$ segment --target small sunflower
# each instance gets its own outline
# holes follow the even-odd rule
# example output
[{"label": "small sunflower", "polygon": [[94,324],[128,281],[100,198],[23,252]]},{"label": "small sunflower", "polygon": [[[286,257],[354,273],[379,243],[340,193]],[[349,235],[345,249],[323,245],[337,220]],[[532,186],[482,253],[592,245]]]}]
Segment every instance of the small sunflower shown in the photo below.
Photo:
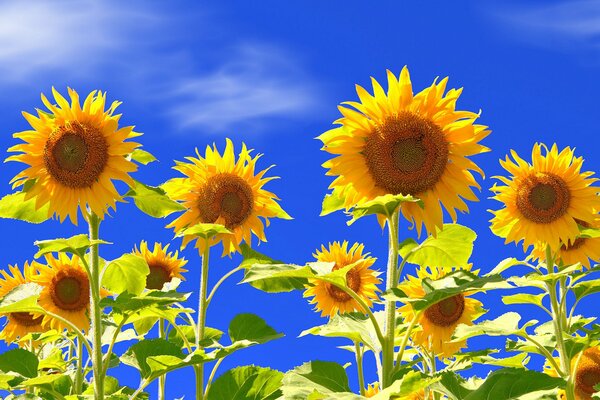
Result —
[{"label": "small sunflower", "polygon": [[[74,324],[78,328],[86,332],[90,327],[89,313],[90,301],[90,288],[88,276],[77,256],[70,257],[64,253],[59,253],[57,258],[50,254],[45,255],[46,265],[40,265],[37,270],[37,274],[30,279],[43,287],[37,303],[46,310],[60,316]],[[45,326],[56,330],[69,329],[64,323],[45,314],[41,323]],[[109,293],[101,288],[101,296],[105,298]]]},{"label": "small sunflower", "polygon": [[[460,324],[473,325],[473,321],[482,314],[482,303],[475,299],[468,297],[470,293],[462,293],[441,301],[431,306],[420,314],[417,324],[421,329],[413,332],[412,339],[415,344],[424,348],[439,356],[450,357],[466,345],[466,341],[458,342],[450,342],[455,329]],[[399,288],[411,299],[423,298],[426,294],[421,282],[426,278],[437,280],[442,278],[457,269],[455,268],[429,268],[419,267],[416,276],[408,275],[405,281],[400,284]],[[405,321],[412,321],[415,316],[413,308],[409,302],[398,309]],[[470,270],[470,265],[461,269]]]},{"label": "small sunflower", "polygon": [[[264,185],[276,177],[264,177],[268,169],[255,173],[256,163],[260,156],[252,157],[245,144],[243,144],[239,157],[235,159],[233,143],[228,139],[222,157],[215,146],[206,148],[204,157],[196,150],[197,157],[185,157],[190,163],[176,162],[174,169],[187,176],[170,180],[162,186],[170,197],[182,203],[187,209],[183,214],[166,227],[173,227],[176,233],[199,223],[214,223],[224,225],[233,234],[218,234],[207,242],[199,239],[195,245],[202,251],[208,246],[223,242],[223,256],[240,250],[239,246],[242,241],[250,244],[253,232],[260,241],[266,241],[264,227],[269,225],[269,218],[291,218],[280,206],[276,195],[263,189]],[[190,235],[184,235],[183,240],[183,247],[195,238]]]},{"label": "small sunflower", "polygon": [[[348,286],[370,306],[380,290],[377,286],[382,281],[378,277],[380,273],[369,268],[377,261],[367,253],[363,254],[364,245],[357,243],[348,248],[348,241],[338,242],[330,243],[327,249],[324,245],[312,255],[319,261],[334,263],[332,270],[334,271],[355,263],[357,264],[346,273],[346,281]],[[362,310],[360,305],[349,295],[337,287],[329,283],[309,278],[311,285],[304,293],[303,297],[313,297],[309,303],[316,304],[315,309],[322,312],[322,316],[333,316],[337,313],[345,313]]]},{"label": "small sunflower", "polygon": [[[508,158],[500,163],[506,170],[512,174],[511,178],[497,177],[505,186],[494,185],[491,190],[495,193],[494,199],[504,203],[504,208],[491,212],[495,215],[491,222],[491,229],[496,235],[506,238],[506,243],[523,241],[524,249],[539,242],[549,245],[556,252],[564,244],[575,244],[579,234],[578,224],[590,226],[596,225],[597,213],[600,209],[600,198],[597,194],[598,188],[591,186],[597,179],[592,177],[593,172],[581,172],[583,157],[574,157],[574,151],[568,147],[559,152],[555,143],[549,151],[544,145],[535,143],[532,152],[532,164],[528,163],[512,151],[513,161]],[[545,149],[544,155],[541,148]]]},{"label": "small sunflower", "polygon": [[342,106],[338,107],[343,116],[334,123],[342,125],[324,133],[319,138],[324,144],[323,150],[337,156],[322,165],[328,169],[327,175],[337,176],[329,187],[343,197],[345,209],[386,194],[412,195],[423,200],[426,208],[422,209],[416,204],[408,203],[402,206],[403,215],[415,224],[420,235],[423,223],[428,232],[435,234],[436,227],[441,228],[443,223],[442,204],[455,221],[457,217],[456,210],[467,212],[468,208],[463,199],[478,201],[471,187],[481,188],[470,171],[475,171],[483,175],[482,170],[467,157],[490,150],[478,143],[490,133],[486,126],[474,124],[479,115],[472,112],[455,110],[456,103],[463,89],[451,89],[445,94],[447,77],[414,95],[408,70],[405,66],[398,79],[388,70],[388,91],[386,95],[380,84],[372,78],[374,96],[358,85],[357,90],[360,102],[344,102],[355,109]]},{"label": "small sunflower", "polygon": [[380,391],[379,388],[379,383],[377,382],[375,382],[371,384],[368,384],[368,386],[365,391],[365,397],[370,398],[375,396]]},{"label": "small sunflower", "polygon": [[[7,321],[0,335],[0,339],[4,340],[7,343],[17,342],[28,334],[33,333],[41,333],[47,330],[42,324],[43,316],[26,312],[14,312],[6,315]],[[29,263],[25,262],[23,272],[16,266],[9,266],[9,271],[0,271],[2,278],[0,278],[0,298],[4,297],[11,291],[20,285],[31,281],[31,277],[35,272],[36,266],[40,264],[35,262]]]},{"label": "small sunflower", "polygon": [[36,208],[49,204],[49,216],[57,215],[62,223],[68,215],[73,223],[77,225],[77,208],[86,216],[88,207],[101,218],[109,207],[115,208],[117,202],[121,197],[114,187],[113,180],[121,180],[132,186],[134,180],[127,174],[136,170],[136,165],[125,158],[140,144],[124,140],[140,135],[128,127],[118,128],[119,115],[114,114],[119,102],[114,103],[105,111],[106,93],[93,91],[87,97],[81,107],[78,93],[69,88],[70,103],[54,89],[52,91],[57,105],[52,104],[42,93],[42,101],[50,112],[37,111],[37,116],[24,112],[24,116],[33,129],[13,134],[13,136],[26,142],[11,147],[8,151],[19,153],[6,159],[20,162],[30,165],[11,180],[14,189],[32,180],[32,186],[27,189],[26,199],[36,198]]},{"label": "small sunflower", "polygon": [[[596,393],[594,387],[600,383],[600,347],[593,347],[585,350],[582,355],[575,371],[575,365],[577,361],[578,355],[574,356],[571,362],[571,369],[574,370],[575,378],[575,394],[576,400],[591,400],[594,393]],[[547,361],[545,367],[545,372],[552,376],[559,376]],[[560,400],[566,399],[566,395],[565,391],[561,389],[558,396]]]},{"label": "small sunflower", "polygon": [[178,252],[167,252],[169,245],[163,246],[159,243],[155,243],[152,251],[150,251],[146,242],[142,240],[139,250],[136,246],[133,253],[145,259],[149,267],[150,272],[146,279],[146,289],[152,290],[153,289],[161,290],[164,284],[170,282],[173,278],[186,279],[181,275],[188,270],[181,268],[188,263],[184,258],[178,258]]}]

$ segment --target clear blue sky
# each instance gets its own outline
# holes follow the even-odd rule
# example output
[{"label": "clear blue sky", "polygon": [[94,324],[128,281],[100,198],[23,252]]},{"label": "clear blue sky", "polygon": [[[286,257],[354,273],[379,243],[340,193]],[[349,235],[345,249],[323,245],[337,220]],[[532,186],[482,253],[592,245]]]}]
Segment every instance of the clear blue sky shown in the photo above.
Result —
[{"label": "clear blue sky", "polygon": [[[498,160],[513,148],[528,159],[534,141],[574,146],[585,159],[587,169],[600,170],[598,94],[600,1],[512,2],[499,6],[491,2],[305,1],[258,1],[236,2],[40,2],[3,2],[0,6],[0,115],[3,121],[0,149],[16,144],[10,134],[28,128],[19,112],[40,107],[39,92],[49,93],[52,85],[65,94],[68,85],[83,93],[95,89],[107,90],[109,100],[121,100],[122,122],[145,133],[140,142],[161,161],[141,169],[134,177],[154,186],[175,175],[173,162],[214,141],[222,149],[226,135],[263,153],[262,168],[275,163],[274,173],[282,178],[268,185],[282,200],[281,204],[296,219],[276,222],[267,230],[268,241],[257,249],[279,259],[299,263],[310,260],[312,251],[323,243],[335,240],[361,241],[378,260],[377,267],[384,270],[387,240],[373,218],[362,220],[347,228],[342,214],[319,217],[321,201],[330,182],[320,164],[328,158],[314,138],[327,129],[339,115],[336,106],[343,101],[356,99],[354,84],[368,85],[370,76],[383,81],[386,68],[396,73],[408,64],[415,90],[421,90],[437,76],[450,76],[449,87],[465,87],[459,108],[483,112],[480,121],[494,131],[484,142],[493,151],[475,158],[486,174],[480,199],[460,221],[478,232],[473,261],[485,273],[505,257],[522,254],[514,245],[506,246],[488,230],[489,209],[499,206],[489,198],[494,175],[502,173]],[[311,337],[295,338],[303,329],[325,322],[307,304],[299,292],[270,296],[233,280],[223,288],[209,310],[208,325],[224,329],[237,312],[255,312],[287,337],[234,354],[223,363],[221,370],[250,363],[286,370],[312,359],[334,360],[343,364],[352,360],[351,354],[335,348],[345,342]],[[141,240],[168,242],[173,233],[163,228],[167,221],[150,219],[131,204],[119,204],[116,214],[101,225],[101,238],[116,244],[104,247],[102,256],[109,259],[128,251]],[[22,263],[34,254],[33,240],[81,234],[86,229],[52,221],[37,225],[1,220],[0,264]],[[167,398],[192,397],[192,368],[169,376]],[[184,291],[197,291],[200,259],[191,247],[184,252],[189,261]],[[220,259],[220,248],[211,259],[211,282],[240,262],[238,257]],[[0,194],[10,193],[9,180],[24,166],[8,162],[0,173]],[[508,310],[494,294],[481,297],[490,319]],[[117,372],[123,384],[137,386],[137,371],[125,366]],[[502,346],[502,340],[472,340],[473,347]],[[375,380],[373,364],[369,358],[368,382]],[[356,389],[354,367],[347,370]],[[401,238],[411,235],[404,222]],[[597,314],[588,302],[582,309]],[[516,308],[532,318],[531,309]],[[486,374],[484,368],[472,372]]]}]

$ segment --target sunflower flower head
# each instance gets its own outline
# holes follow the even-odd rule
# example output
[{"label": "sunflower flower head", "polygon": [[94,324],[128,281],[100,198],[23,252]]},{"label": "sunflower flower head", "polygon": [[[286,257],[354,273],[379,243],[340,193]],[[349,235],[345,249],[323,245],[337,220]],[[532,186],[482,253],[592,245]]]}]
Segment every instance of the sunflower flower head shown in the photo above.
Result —
[{"label": "sunflower flower head", "polygon": [[[481,301],[469,297],[469,293],[460,293],[432,305],[423,312],[417,314],[409,302],[398,309],[405,321],[409,322],[418,317],[417,324],[421,329],[414,331],[412,335],[413,344],[424,348],[438,356],[450,357],[466,346],[466,341],[456,342],[451,342],[452,336],[456,327],[460,324],[473,325],[473,321],[483,314]],[[441,268],[418,267],[415,276],[407,275],[406,280],[398,286],[410,299],[419,299],[424,297],[426,293],[422,285],[424,279],[438,280],[459,269],[471,271],[471,265],[463,267]]]},{"label": "sunflower flower head", "polygon": [[[600,347],[592,347],[585,350],[584,352],[574,356],[571,361],[571,369],[575,375],[575,396],[576,400],[591,400],[593,395],[597,391],[593,388],[600,383]],[[557,371],[547,361],[544,367],[544,372],[551,376],[558,377]],[[558,399],[563,400],[567,398],[565,391],[559,389]],[[577,363],[578,357],[580,362]]]},{"label": "sunflower flower head", "polygon": [[[172,179],[162,186],[171,198],[182,203],[186,208],[182,215],[166,226],[179,233],[187,228],[200,223],[220,224],[226,227],[231,233],[220,233],[208,240],[197,240],[196,246],[201,251],[220,242],[223,242],[223,256],[239,250],[242,242],[251,243],[252,232],[261,241],[266,241],[264,227],[269,225],[269,218],[291,218],[279,205],[277,196],[262,187],[276,177],[265,177],[268,169],[256,172],[256,164],[261,155],[251,157],[251,152],[244,143],[240,153],[236,160],[232,141],[227,139],[224,153],[220,154],[215,145],[206,147],[204,157],[196,149],[197,157],[186,157],[187,162],[177,162],[174,168],[186,177]],[[195,238],[190,235],[183,235],[183,247]]]},{"label": "sunflower flower head", "polygon": [[398,194],[411,195],[423,200],[425,207],[410,203],[402,204],[402,214],[415,225],[420,235],[423,223],[429,233],[434,234],[443,225],[442,204],[454,221],[458,218],[456,211],[467,212],[468,208],[464,200],[478,201],[471,188],[480,188],[471,171],[484,172],[467,157],[490,150],[478,143],[490,133],[486,126],[475,124],[478,114],[472,112],[456,110],[456,103],[463,89],[452,89],[445,93],[447,77],[416,94],[413,91],[408,70],[405,66],[398,78],[388,70],[388,89],[386,93],[379,83],[372,77],[373,95],[360,86],[356,86],[360,102],[345,102],[339,109],[343,117],[334,122],[340,126],[323,133],[319,138],[324,144],[323,150],[336,156],[322,165],[328,169],[327,174],[336,177],[329,187],[344,200],[344,207],[348,209],[385,194]]},{"label": "sunflower flower head", "polygon": [[77,225],[77,211],[79,207],[85,218],[88,208],[101,218],[111,208],[115,209],[117,203],[121,198],[113,183],[116,179],[132,185],[133,181],[129,174],[137,169],[136,165],[125,158],[140,144],[124,140],[138,135],[131,126],[119,128],[118,123],[120,116],[113,114],[120,102],[115,102],[105,111],[106,93],[92,91],[81,106],[77,91],[68,88],[70,103],[53,88],[55,105],[42,94],[42,101],[49,111],[37,110],[37,116],[24,112],[24,117],[33,128],[13,135],[24,142],[10,148],[9,152],[19,153],[6,158],[7,160],[25,163],[29,166],[12,179],[13,188],[22,186],[27,182],[33,182],[26,187],[26,199],[35,198],[36,209],[49,203],[49,216],[57,215],[61,222],[68,216],[73,223]]},{"label": "sunflower flower head", "polygon": [[373,382],[375,383],[368,384],[368,386],[365,391],[365,397],[370,398],[375,396],[380,391],[378,382]]},{"label": "sunflower flower head", "polygon": [[600,198],[597,194],[598,189],[590,185],[598,179],[592,178],[593,172],[581,172],[583,157],[575,157],[573,149],[567,147],[560,152],[555,144],[549,149],[543,145],[536,143],[533,148],[531,164],[520,158],[516,152],[510,152],[514,160],[507,158],[500,163],[513,176],[509,177],[496,177],[505,185],[494,185],[491,190],[495,193],[494,198],[504,204],[503,208],[492,212],[494,216],[491,221],[491,229],[497,235],[506,239],[506,243],[512,242],[519,243],[522,239],[525,250],[539,242],[549,245],[555,253],[563,246],[574,246],[580,233],[578,225],[593,226],[597,223],[597,213],[600,209]]},{"label": "sunflower flower head", "polygon": [[[26,312],[14,312],[6,315],[6,321],[4,328],[0,334],[0,339],[8,343],[18,342],[30,333],[42,333],[47,330],[42,324],[43,316]],[[31,282],[31,278],[35,273],[38,263],[34,261],[30,264],[25,261],[23,272],[16,266],[10,266],[8,271],[0,271],[1,276],[0,281],[0,298],[4,297],[14,289],[19,286],[26,283]]]},{"label": "sunflower flower head", "polygon": [[151,252],[146,241],[141,241],[139,249],[135,247],[133,253],[145,259],[149,267],[150,272],[146,279],[146,289],[150,290],[154,289],[158,290],[162,289],[164,284],[170,282],[174,278],[185,280],[182,274],[188,271],[182,267],[187,264],[187,260],[178,257],[178,252],[168,252],[168,244],[163,247],[161,243],[155,243]]},{"label": "sunflower flower head", "polygon": [[[367,253],[363,254],[364,244],[355,243],[350,248],[348,241],[330,243],[327,247],[323,246],[313,254],[317,261],[329,263],[333,263],[333,271],[355,264],[346,274],[346,285],[351,289],[370,307],[380,291],[377,285],[381,283],[380,273],[370,268],[376,260]],[[338,313],[346,313],[354,311],[363,311],[359,303],[343,290],[327,282],[315,279],[309,279],[310,285],[304,293],[303,297],[313,297],[309,303],[315,305],[315,309],[321,312],[322,316],[333,316]]]}]

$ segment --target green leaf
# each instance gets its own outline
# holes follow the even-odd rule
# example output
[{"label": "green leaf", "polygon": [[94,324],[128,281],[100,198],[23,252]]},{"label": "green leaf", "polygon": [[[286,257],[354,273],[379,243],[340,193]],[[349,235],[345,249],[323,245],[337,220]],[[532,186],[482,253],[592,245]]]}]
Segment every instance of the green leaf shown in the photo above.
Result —
[{"label": "green leaf", "polygon": [[440,374],[440,380],[432,385],[433,388],[447,395],[452,400],[464,400],[466,397],[480,386],[482,382],[479,378],[475,377],[467,381],[459,375],[450,371],[445,371]]},{"label": "green leaf", "polygon": [[[523,400],[525,395],[531,395],[537,392],[544,392],[564,386],[564,381],[560,378],[556,378],[540,372],[525,370],[521,368],[505,368],[490,373],[481,386],[465,397],[464,400],[487,400],[491,399],[514,400]],[[536,397],[528,397],[533,400]]]},{"label": "green leaf", "polygon": [[177,202],[170,199],[162,188],[146,185],[138,181],[135,181],[135,185],[123,196],[132,198],[136,206],[143,212],[155,218],[163,218],[175,212],[184,211],[185,207]]},{"label": "green leaf", "polygon": [[547,294],[545,293],[537,294],[537,295],[526,293],[518,293],[518,294],[503,296],[502,299],[503,303],[507,305],[516,304],[530,304],[535,305],[539,307],[545,308],[543,304],[543,300]]},{"label": "green leaf", "polygon": [[64,358],[63,352],[58,348],[53,348],[50,352],[46,357],[39,361],[38,370],[57,370],[63,372],[66,370],[67,364]]},{"label": "green leaf", "polygon": [[399,206],[403,203],[409,202],[410,203],[417,203],[421,208],[425,207],[423,201],[410,195],[404,195],[400,194],[396,195],[390,194],[386,194],[357,206],[355,206],[351,213],[353,218],[347,223],[350,225],[363,216],[377,214],[390,217]]},{"label": "green leaf", "polygon": [[416,371],[410,371],[395,381],[387,388],[382,390],[372,397],[375,400],[386,400],[394,398],[402,398],[416,392],[429,386],[440,379],[439,377],[430,377]]},{"label": "green leaf", "polygon": [[210,388],[207,396],[208,400],[275,400],[281,396],[280,388],[283,377],[283,373],[279,371],[251,365],[253,366],[241,366],[227,371],[214,381]]},{"label": "green leaf", "polygon": [[[217,346],[219,341],[225,332],[214,328],[209,327],[205,327],[204,332],[204,339],[200,342],[200,346],[205,348]],[[195,337],[195,331],[196,327],[189,325],[179,325],[179,329],[188,341],[190,343],[194,343]],[[170,329],[168,336],[169,341],[176,343],[182,348],[184,347],[184,341],[180,333],[175,329]]]},{"label": "green leaf", "polygon": [[154,155],[153,155],[147,151],[140,149],[135,149],[130,155],[130,159],[144,165],[146,165],[157,160]]},{"label": "green leaf", "polygon": [[585,297],[592,294],[600,292],[600,279],[596,279],[594,280],[580,281],[575,284],[572,288],[572,290],[577,300],[580,300]]},{"label": "green leaf", "polygon": [[532,325],[532,322],[528,323],[523,327],[519,328],[519,324],[521,317],[517,312],[508,312],[493,320],[486,320],[473,325],[459,324],[456,328],[452,336],[453,342],[463,341],[469,338],[482,335],[495,336],[506,336],[525,333],[525,328]]},{"label": "green leaf", "polygon": [[43,310],[37,303],[38,298],[41,291],[42,287],[34,283],[26,283],[18,286],[13,289],[5,296],[0,301],[0,315],[16,312],[42,312]]},{"label": "green leaf", "polygon": [[282,387],[283,397],[288,400],[304,400],[315,391],[321,394],[329,394],[339,392],[350,392],[347,375],[345,370],[340,364],[333,362],[315,361],[311,361],[293,369],[285,374],[282,383]]},{"label": "green leaf", "polygon": [[165,306],[186,301],[190,294],[191,293],[181,293],[174,291],[168,291],[164,292],[159,290],[150,290],[137,295],[127,292],[122,293],[116,298],[107,297],[101,300],[101,307],[111,307],[113,312],[126,313],[138,312],[148,307]]},{"label": "green leaf", "polygon": [[307,282],[306,278],[296,277],[287,277],[277,276],[277,273],[289,270],[290,266],[279,261],[276,261],[252,249],[246,244],[242,244],[241,247],[243,259],[241,266],[245,268],[245,276],[243,281],[260,290],[270,293],[289,292],[295,290],[300,290],[304,289]]},{"label": "green leaf", "polygon": [[84,256],[86,251],[94,244],[109,243],[102,241],[96,241],[92,243],[87,234],[80,234],[67,238],[61,238],[38,241],[34,242],[34,245],[38,246],[38,251],[34,256],[34,258],[38,258],[45,254],[55,252],[59,253],[60,252],[74,254],[80,257],[80,258]]},{"label": "green leaf", "polygon": [[327,194],[324,198],[322,204],[322,210],[319,216],[324,216],[344,208],[344,198],[340,195],[339,191],[334,190],[331,194]]},{"label": "green leaf", "polygon": [[[443,229],[437,232],[437,237],[430,236],[419,245],[413,248],[406,254],[401,254],[403,258],[412,263],[423,266],[438,267],[446,267],[463,266],[467,265],[473,250],[473,244],[477,236],[475,232],[464,226],[456,224],[444,224]],[[400,249],[406,252],[406,245]]]},{"label": "green leaf", "polygon": [[133,254],[125,254],[109,263],[103,275],[102,281],[102,285],[112,292],[119,294],[126,292],[130,293],[134,295],[139,295],[144,290],[146,283],[146,277],[149,273],[149,267],[145,259]]},{"label": "green leaf", "polygon": [[298,336],[315,335],[327,337],[341,337],[346,338],[354,342],[364,343],[370,349],[374,351],[380,351],[381,347],[378,341],[372,322],[366,315],[358,313],[349,313],[345,314],[337,314],[329,319],[326,324],[314,327],[304,331]]},{"label": "green leaf", "polygon": [[465,370],[471,368],[473,363],[505,367],[522,368],[529,362],[529,356],[525,353],[521,353],[505,358],[495,358],[489,354],[498,353],[498,350],[494,349],[486,349],[484,350],[458,353],[453,356],[454,359],[444,370],[452,371]]},{"label": "green leaf", "polygon": [[36,355],[24,349],[16,348],[0,354],[0,370],[5,373],[14,372],[26,378],[33,378],[37,376],[38,365],[39,363]]},{"label": "green leaf", "polygon": [[25,201],[26,192],[16,192],[18,193],[9,194],[0,199],[0,218],[13,219],[21,220],[27,222],[37,224],[41,223],[49,219],[51,215],[49,212],[50,206],[48,203],[38,209],[35,208],[36,198],[34,197]]},{"label": "green leaf", "polygon": [[148,363],[148,358],[155,356],[170,356],[175,357],[181,360],[184,356],[179,346],[164,339],[157,338],[155,339],[143,340],[131,346],[120,358],[122,363],[136,368],[144,379],[150,378],[153,372],[153,368]]},{"label": "green leaf", "polygon": [[506,258],[496,265],[490,272],[490,274],[499,274],[514,266],[520,265],[524,265],[524,261],[521,261],[515,258]]},{"label": "green leaf", "polygon": [[218,224],[204,223],[200,223],[184,229],[180,231],[176,234],[176,237],[191,236],[196,236],[204,238],[210,238],[218,234],[232,234],[232,232],[222,225]]},{"label": "green leaf", "polygon": [[232,342],[246,340],[258,343],[264,343],[271,340],[285,336],[283,334],[276,331],[271,327],[261,318],[256,315],[248,313],[239,314],[230,322],[229,329],[229,336]]}]

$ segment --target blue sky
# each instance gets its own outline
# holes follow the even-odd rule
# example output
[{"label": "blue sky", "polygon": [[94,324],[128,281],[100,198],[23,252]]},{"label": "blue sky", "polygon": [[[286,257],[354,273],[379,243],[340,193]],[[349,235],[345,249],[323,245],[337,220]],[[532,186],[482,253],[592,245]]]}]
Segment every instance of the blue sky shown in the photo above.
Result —
[{"label": "blue sky", "polygon": [[[343,214],[319,217],[321,201],[331,180],[320,165],[328,158],[314,137],[327,130],[339,115],[336,106],[343,101],[356,99],[354,84],[368,85],[370,76],[384,81],[386,68],[397,74],[405,64],[409,66],[415,91],[428,86],[436,76],[450,76],[449,87],[465,87],[458,107],[483,113],[480,120],[494,131],[484,142],[493,151],[474,158],[486,172],[479,203],[471,204],[471,212],[458,220],[478,232],[473,261],[485,273],[505,257],[522,254],[514,245],[506,246],[488,230],[489,209],[499,207],[490,197],[491,177],[502,173],[498,160],[513,148],[527,158],[535,141],[577,147],[577,154],[585,157],[587,170],[600,170],[598,91],[600,1],[511,2],[503,3],[461,1],[432,3],[387,1],[370,3],[353,0],[286,2],[267,0],[240,2],[93,2],[4,2],[0,4],[0,115],[3,120],[0,147],[7,148],[16,143],[10,134],[28,128],[19,112],[40,107],[39,92],[49,93],[52,85],[65,94],[67,85],[83,93],[95,89],[107,90],[109,100],[123,100],[121,121],[145,133],[140,142],[161,161],[140,169],[134,177],[154,186],[176,175],[172,163],[213,142],[223,149],[226,136],[264,153],[262,167],[277,164],[272,172],[282,178],[268,185],[295,220],[274,222],[258,250],[285,261],[300,263],[311,260],[311,253],[323,243],[335,240],[362,241],[384,270],[387,241],[374,219],[364,219],[347,228]],[[304,329],[325,322],[307,304],[299,292],[271,296],[231,280],[209,308],[208,325],[224,329],[237,312],[255,312],[287,337],[234,355],[220,369],[251,363],[286,370],[312,359],[335,360],[343,364],[352,360],[351,354],[335,348],[345,342],[311,337],[295,338]],[[163,228],[167,221],[150,219],[131,204],[120,204],[115,214],[101,225],[101,237],[116,244],[104,247],[102,256],[110,259],[128,251],[141,240],[168,242],[173,233]],[[2,220],[1,265],[24,262],[34,255],[33,241],[82,233],[86,229],[52,221],[37,225]],[[192,369],[169,376],[167,398],[192,397]],[[200,259],[192,247],[183,253],[190,261],[184,291],[197,291]],[[238,257],[221,259],[217,249],[211,260],[211,283],[240,261]],[[24,166],[8,162],[0,173],[0,194],[10,193],[9,180]],[[482,298],[490,319],[510,310],[500,302],[497,293]],[[137,386],[137,373],[127,366],[117,370],[122,383]],[[472,340],[473,347],[502,346],[502,340]],[[376,379],[369,359],[367,382]],[[401,237],[412,235],[403,222]],[[595,316],[590,302],[581,309]],[[532,319],[532,309],[516,308]],[[347,370],[356,389],[355,370]],[[468,373],[486,374],[483,368]]]}]

